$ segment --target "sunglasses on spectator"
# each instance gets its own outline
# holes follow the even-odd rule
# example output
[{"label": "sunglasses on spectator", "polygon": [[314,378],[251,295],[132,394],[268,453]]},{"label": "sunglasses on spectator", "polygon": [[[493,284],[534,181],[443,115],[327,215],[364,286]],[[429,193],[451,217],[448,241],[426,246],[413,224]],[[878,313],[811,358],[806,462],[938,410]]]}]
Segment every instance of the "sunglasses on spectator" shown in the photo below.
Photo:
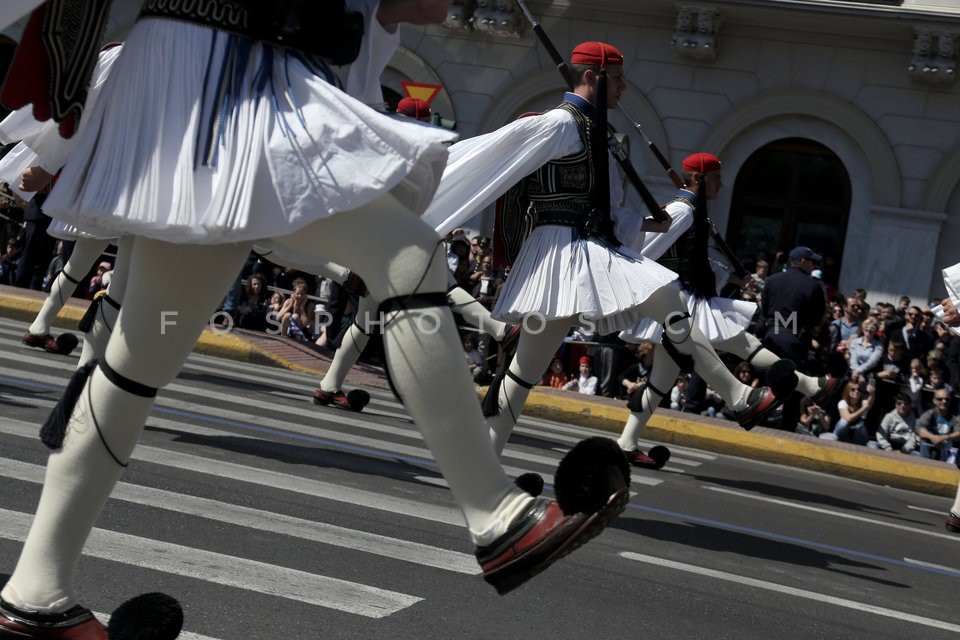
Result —
[{"label": "sunglasses on spectator", "polygon": [[948,397],[935,397],[934,400],[938,402],[943,401],[948,401],[951,399]]}]

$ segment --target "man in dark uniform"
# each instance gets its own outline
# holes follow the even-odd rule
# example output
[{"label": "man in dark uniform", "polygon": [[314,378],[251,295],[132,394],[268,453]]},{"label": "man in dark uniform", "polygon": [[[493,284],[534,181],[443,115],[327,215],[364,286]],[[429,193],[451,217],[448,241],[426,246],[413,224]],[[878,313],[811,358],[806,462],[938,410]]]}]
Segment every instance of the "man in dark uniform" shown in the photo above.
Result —
[{"label": "man in dark uniform", "polygon": [[809,368],[809,353],[813,331],[822,320],[825,309],[825,300],[823,291],[817,282],[810,275],[823,258],[808,247],[797,246],[789,254],[790,266],[787,270],[770,276],[761,292],[761,311],[766,332],[763,342],[766,347],[781,357],[793,360],[802,372]]},{"label": "man in dark uniform", "polygon": [[[778,356],[792,360],[800,372],[810,374],[812,368],[809,356],[813,331],[822,320],[825,310],[825,296],[819,282],[810,275],[823,258],[808,247],[797,246],[789,253],[790,267],[785,271],[774,274],[768,278],[762,290],[760,308],[766,333],[763,339],[763,345]],[[785,400],[782,407],[781,429],[794,431],[800,415],[800,394],[794,393]],[[826,399],[818,398],[819,403]]]}]

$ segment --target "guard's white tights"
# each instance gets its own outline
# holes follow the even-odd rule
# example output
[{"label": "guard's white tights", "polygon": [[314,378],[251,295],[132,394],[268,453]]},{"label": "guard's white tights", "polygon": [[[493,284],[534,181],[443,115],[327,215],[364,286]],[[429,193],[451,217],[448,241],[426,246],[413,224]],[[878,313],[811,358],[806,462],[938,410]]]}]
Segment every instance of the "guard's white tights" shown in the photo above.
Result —
[{"label": "guard's white tights", "polygon": [[[685,315],[687,311],[676,286],[667,285],[654,292],[638,307],[644,315],[662,322],[668,319],[676,319],[669,329],[679,352],[693,357],[695,370],[735,408],[745,408],[750,388],[737,380],[725,366],[700,330]],[[543,325],[534,319],[528,319],[523,326],[516,354],[508,370],[526,383],[535,383],[541,377],[553,355],[572,325],[572,319],[553,320]],[[498,401],[501,408],[499,415],[486,418],[491,437],[498,453],[502,451],[529,394],[529,389],[519,384],[508,375],[503,380]],[[664,353],[662,359],[659,353],[654,362],[655,369],[659,359],[673,363]],[[675,380],[677,369],[673,364]]]},{"label": "guard's white tights", "polygon": [[[664,394],[669,393],[680,370],[662,347],[657,344],[655,351],[653,367],[648,380],[648,386],[642,394],[642,411],[632,411],[618,440],[621,448],[628,451],[637,447],[641,432],[658,405]],[[760,341],[751,334],[744,332],[725,340],[715,341],[711,343],[715,350],[730,353],[742,359],[750,358],[751,365],[760,372],[765,370],[781,359],[763,346]],[[815,378],[797,371],[797,391],[808,397],[812,396],[819,391],[819,381]]]},{"label": "guard's white tights", "polygon": [[[28,330],[32,335],[43,335],[49,333],[55,318],[69,299],[77,285],[77,281],[84,277],[97,259],[108,245],[108,241],[83,238],[78,238],[75,242],[73,251],[62,270],[53,281],[49,292],[40,310]],[[72,283],[67,276],[73,279]]]},{"label": "guard's white tights", "polygon": [[[97,367],[86,384],[72,416],[62,448],[50,455],[40,504],[16,567],[1,596],[14,606],[37,611],[63,611],[77,603],[72,584],[85,541],[115,485],[138,440],[154,401],[117,388]],[[393,312],[384,333],[384,345],[392,378],[464,513],[474,542],[481,545],[493,541],[533,499],[515,486],[505,474],[487,436],[469,373],[463,364],[462,347],[448,306]],[[223,295],[228,290],[249,251],[250,244],[203,246],[177,245],[137,237],[134,243],[123,305],[106,349],[105,360],[118,374],[148,387],[161,388],[175,377]],[[363,277],[374,298],[384,300],[413,293],[445,292],[448,271],[435,231],[387,195],[361,209],[317,221],[290,237],[291,244],[346,265]]]},{"label": "guard's white tights", "polygon": [[[379,320],[377,313],[378,304],[369,296],[364,296],[359,299],[358,309],[355,315],[356,321],[349,326],[344,335],[328,370],[319,385],[323,391],[336,392],[341,390],[347,375],[367,346],[372,328],[365,322],[369,318]],[[507,328],[506,323],[493,319],[488,309],[463,289],[455,286],[447,292],[447,299],[452,308],[473,326],[490,335],[499,342],[506,336]]]}]

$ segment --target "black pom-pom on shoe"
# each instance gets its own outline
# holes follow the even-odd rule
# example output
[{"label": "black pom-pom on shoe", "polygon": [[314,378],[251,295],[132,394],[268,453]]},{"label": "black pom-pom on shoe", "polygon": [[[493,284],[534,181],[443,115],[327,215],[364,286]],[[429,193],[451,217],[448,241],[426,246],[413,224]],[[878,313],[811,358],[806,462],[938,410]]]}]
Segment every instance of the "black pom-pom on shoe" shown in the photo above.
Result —
[{"label": "black pom-pom on shoe", "polygon": [[349,391],[346,395],[347,401],[351,409],[356,412],[361,412],[370,401],[370,395],[367,391],[360,389],[356,389]]},{"label": "black pom-pom on shoe", "polygon": [[796,367],[794,361],[787,359],[781,359],[772,365],[766,372],[766,384],[778,398],[784,398],[793,393],[796,389],[799,380],[796,374]]},{"label": "black pom-pom on shoe", "polygon": [[558,503],[565,514],[585,513],[589,514],[597,512],[607,504],[611,496],[629,485],[630,481],[630,470],[628,462],[618,444],[612,439],[598,436],[583,440],[567,453],[561,461],[555,474],[554,489]]},{"label": "black pom-pom on shoe", "polygon": [[183,623],[183,612],[179,603],[171,596],[161,593],[147,593],[135,597],[121,604],[112,614],[107,627],[109,640],[174,640],[180,633]]},{"label": "black pom-pom on shoe", "polygon": [[515,479],[515,484],[521,489],[532,496],[537,497],[542,494],[544,487],[544,482],[543,477],[536,473],[530,472],[522,474]]}]

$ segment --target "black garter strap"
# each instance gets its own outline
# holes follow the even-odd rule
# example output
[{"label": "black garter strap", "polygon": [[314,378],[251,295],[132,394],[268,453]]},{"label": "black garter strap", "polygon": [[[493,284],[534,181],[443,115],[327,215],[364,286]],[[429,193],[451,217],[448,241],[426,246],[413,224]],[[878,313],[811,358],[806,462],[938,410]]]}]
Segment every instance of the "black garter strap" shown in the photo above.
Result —
[{"label": "black garter strap", "polygon": [[99,368],[110,382],[125,392],[145,398],[153,398],[157,395],[158,389],[143,384],[123,376],[114,370],[103,360],[99,361]]},{"label": "black garter strap", "polygon": [[506,376],[510,378],[514,382],[520,386],[526,389],[530,389],[534,387],[534,384],[525,381],[520,378],[515,374],[508,368],[507,368],[505,372]]},{"label": "black garter strap", "polygon": [[111,305],[115,310],[119,311],[121,307],[120,303],[114,299],[109,296],[109,294],[103,294],[101,297],[103,301]]},{"label": "black garter strap", "polygon": [[417,309],[421,309],[448,306],[446,294],[441,292],[435,292],[433,293],[421,293],[395,297],[384,300],[379,306],[379,310],[384,312],[407,311]]},{"label": "black garter strap", "polygon": [[70,282],[75,285],[79,285],[80,284],[79,280],[75,279],[67,273],[65,269],[61,270],[61,274]]},{"label": "black garter strap", "polygon": [[745,358],[746,363],[750,363],[757,354],[765,348],[761,344]]},{"label": "black garter strap", "polygon": [[[665,398],[667,394],[654,386],[648,380],[647,384],[642,391],[633,393],[628,400],[627,407],[631,412],[644,412],[643,399],[647,389],[661,398]],[[657,407],[653,407],[654,411]]]}]

